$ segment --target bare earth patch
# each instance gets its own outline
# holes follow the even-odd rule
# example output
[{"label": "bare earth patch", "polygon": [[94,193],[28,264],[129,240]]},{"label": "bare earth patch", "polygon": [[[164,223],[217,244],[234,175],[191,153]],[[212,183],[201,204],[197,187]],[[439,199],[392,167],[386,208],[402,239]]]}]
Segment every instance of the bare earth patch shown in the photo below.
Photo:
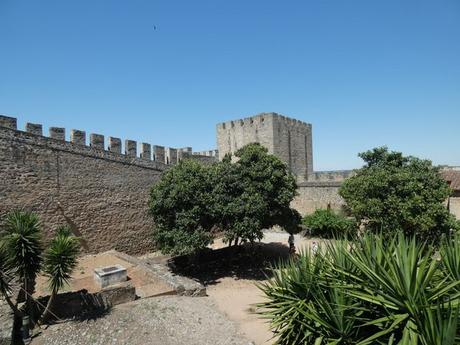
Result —
[{"label": "bare earth patch", "polygon": [[[252,344],[261,345],[274,344],[273,336],[266,321],[256,314],[255,304],[263,301],[263,296],[257,285],[270,279],[270,265],[288,258],[289,254],[287,243],[288,236],[285,232],[267,231],[262,242],[253,247],[247,245],[239,248],[226,248],[222,241],[216,241],[212,250],[192,263],[185,258],[177,258],[170,267],[174,273],[194,279],[206,285],[208,297],[195,298],[189,297],[167,296],[144,299],[114,307],[109,313],[98,318],[82,321],[73,321],[50,326],[32,341],[32,345],[52,345],[56,344],[89,345],[107,344],[120,345],[124,344],[137,345],[152,344],[165,345],[174,344],[201,345],[212,344],[227,345]],[[90,273],[94,266],[117,261],[107,257],[93,256],[81,261],[73,284],[79,285],[78,279],[82,279],[81,283],[90,281]],[[145,286],[143,274],[136,271],[136,267],[125,262],[129,275],[137,285]],[[296,235],[296,245],[298,249],[306,249],[319,240],[306,239]],[[147,263],[153,259],[148,256],[140,259]],[[161,262],[166,264],[167,260],[162,258]]]},{"label": "bare earth patch", "polygon": [[76,321],[53,325],[32,341],[32,345],[151,345],[175,345],[179,344],[196,345],[248,345],[249,341],[238,331],[237,326],[218,311],[210,299],[173,296],[167,296],[147,299],[142,299],[135,302],[117,306],[107,315],[102,318],[80,322]]},{"label": "bare earth patch", "polygon": [[[256,284],[263,283],[266,279],[258,277],[258,279],[239,279],[238,275],[231,275],[231,276],[219,278],[212,284],[207,286],[208,295],[212,298],[216,305],[225,315],[238,324],[239,328],[244,334],[248,338],[253,341],[256,345],[265,345],[274,343],[273,334],[269,329],[268,322],[255,313],[256,309],[254,304],[262,302],[264,298]],[[271,231],[265,231],[262,243],[266,244],[265,251],[267,261],[272,263],[287,257],[288,251],[288,236],[285,232]],[[322,242],[322,240],[316,239],[308,239],[296,234],[295,243],[298,251],[305,250],[311,247],[314,242]],[[214,249],[222,248],[226,245],[219,240],[212,245]],[[266,265],[262,264],[260,270],[267,274]]]}]

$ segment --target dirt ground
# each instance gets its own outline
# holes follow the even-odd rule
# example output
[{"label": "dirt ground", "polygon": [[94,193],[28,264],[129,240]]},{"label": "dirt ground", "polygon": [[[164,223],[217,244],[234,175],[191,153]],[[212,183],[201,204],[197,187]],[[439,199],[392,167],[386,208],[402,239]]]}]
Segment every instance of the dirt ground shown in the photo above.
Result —
[{"label": "dirt ground", "polygon": [[[192,263],[182,258],[178,258],[170,262],[173,272],[196,280],[206,285],[208,297],[195,298],[189,297],[157,297],[150,299],[141,299],[135,302],[117,306],[107,315],[98,319],[53,325],[33,341],[33,345],[71,344],[80,345],[104,344],[129,345],[156,344],[244,344],[266,345],[274,342],[268,323],[257,314],[255,304],[263,301],[263,296],[257,285],[270,279],[270,265],[290,257],[287,242],[288,236],[285,232],[267,231],[262,242],[253,247],[248,245],[236,248],[229,248],[220,240],[215,241],[212,251]],[[93,268],[119,263],[127,267],[130,278],[141,287],[148,282],[141,272],[136,272],[136,267],[127,262],[118,262],[119,258],[110,257],[106,255],[87,256],[81,260],[72,280],[71,289],[82,287],[91,289]],[[296,235],[295,241],[298,251],[306,249],[321,240],[309,239]],[[43,288],[44,283],[43,279],[39,285]],[[67,338],[62,338],[62,334],[67,334]]]},{"label": "dirt ground", "polygon": [[[269,324],[256,313],[255,304],[263,301],[263,296],[257,285],[267,280],[269,275],[269,264],[288,258],[288,236],[285,232],[267,231],[262,241],[261,254],[262,258],[243,258],[241,262],[235,261],[233,265],[220,262],[213,265],[203,265],[201,273],[196,273],[195,277],[207,284],[207,293],[219,310],[231,320],[235,322],[243,334],[257,345],[274,344],[273,334],[269,329]],[[323,240],[315,239],[308,239],[299,235],[295,235],[295,244],[298,251],[305,250],[311,247],[314,242],[320,244]],[[213,249],[225,248],[225,244],[221,240],[217,240],[212,246]],[[254,265],[248,265],[249,260],[252,260]]]},{"label": "dirt ground", "polygon": [[[171,287],[161,281],[152,279],[145,271],[142,267],[133,264],[117,256],[111,251],[94,255],[87,255],[79,258],[77,267],[74,270],[68,285],[61,291],[77,291],[85,289],[90,293],[93,293],[102,290],[94,280],[94,269],[100,267],[105,267],[119,264],[127,269],[128,280],[136,289],[136,295],[143,297],[149,297],[174,292]],[[35,296],[45,296],[49,294],[49,291],[46,276],[38,276],[37,281]]]},{"label": "dirt ground", "polygon": [[33,339],[32,345],[188,345],[248,345],[249,341],[239,332],[237,326],[216,310],[211,300],[205,297],[195,297],[164,296],[144,299],[114,307],[109,314],[103,317],[82,321],[73,321],[57,324],[51,326]]}]

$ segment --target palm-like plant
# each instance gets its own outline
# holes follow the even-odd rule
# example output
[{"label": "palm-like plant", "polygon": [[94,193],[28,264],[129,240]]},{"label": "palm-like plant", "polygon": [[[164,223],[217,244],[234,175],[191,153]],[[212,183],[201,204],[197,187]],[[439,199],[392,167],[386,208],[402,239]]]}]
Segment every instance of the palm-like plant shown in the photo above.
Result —
[{"label": "palm-like plant", "polygon": [[71,276],[71,274],[77,263],[77,257],[79,249],[79,240],[73,235],[68,227],[62,227],[57,230],[56,236],[52,240],[45,254],[44,265],[44,271],[48,279],[51,294],[44,312],[43,313],[40,322],[44,322],[48,317],[53,301],[59,290],[63,288],[68,282]]},{"label": "palm-like plant", "polygon": [[357,344],[361,345],[382,344],[408,345],[412,344],[431,345],[458,344],[460,334],[457,320],[460,300],[458,272],[459,245],[453,246],[452,241],[444,244],[450,248],[441,249],[442,260],[438,260],[434,252],[414,239],[407,239],[402,236],[387,242],[377,235],[369,234],[355,242],[337,242],[316,255],[302,254],[299,261],[279,266],[276,271],[275,278],[261,287],[268,300],[260,305],[262,314],[269,318],[277,339],[277,344]]},{"label": "palm-like plant", "polygon": [[336,273],[332,264],[334,260],[353,271],[353,267],[347,264],[346,258],[343,254],[348,248],[347,242],[337,242],[336,247],[330,247],[331,251],[313,253],[310,251],[302,252],[298,260],[281,263],[274,268],[274,279],[259,286],[268,298],[265,302],[258,304],[259,309],[265,318],[269,319],[276,338],[276,344],[282,345],[299,344],[356,344],[356,340],[366,332],[370,332],[376,326],[361,326],[366,316],[359,304],[338,284],[334,277]]},{"label": "palm-like plant", "polygon": [[2,237],[2,245],[6,259],[6,263],[7,267],[14,269],[19,278],[24,298],[30,315],[32,314],[32,295],[34,291],[35,278],[40,270],[42,261],[42,247],[39,221],[37,216],[31,212],[23,211],[13,211],[6,215],[5,231]]},{"label": "palm-like plant", "polygon": [[10,294],[12,290],[10,285],[12,278],[12,269],[8,265],[3,246],[2,247],[0,243],[0,293],[4,298],[13,311],[16,316],[20,316],[21,315],[18,309],[11,299]]}]

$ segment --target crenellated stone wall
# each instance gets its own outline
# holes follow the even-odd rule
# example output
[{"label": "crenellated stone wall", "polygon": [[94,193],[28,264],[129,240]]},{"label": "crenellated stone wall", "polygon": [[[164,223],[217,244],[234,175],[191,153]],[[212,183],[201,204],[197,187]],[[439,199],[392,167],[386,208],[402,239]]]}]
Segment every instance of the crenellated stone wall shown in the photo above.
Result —
[{"label": "crenellated stone wall", "polygon": [[[41,124],[26,123],[24,131],[18,130],[17,119],[0,115],[0,218],[9,211],[20,207],[36,212],[42,221],[47,240],[59,225],[67,224],[82,238],[85,252],[98,252],[113,249],[131,254],[142,254],[153,249],[151,234],[154,227],[153,221],[148,214],[149,189],[170,166],[186,158],[195,159],[206,164],[212,164],[227,153],[232,153],[248,143],[259,142],[284,161],[297,177],[299,194],[291,204],[303,215],[311,213],[318,208],[343,209],[344,202],[338,193],[341,183],[347,178],[353,175],[353,171],[333,171],[313,172],[311,125],[273,113],[264,113],[253,117],[217,124],[217,138],[219,150],[193,152],[192,147],[174,148],[122,139],[73,129],[68,132],[70,140],[66,142],[66,129],[61,127],[49,127],[48,136],[44,136],[44,130]],[[460,218],[460,189],[458,188],[448,203],[451,212]]]},{"label": "crenellated stone wall", "polygon": [[[43,126],[36,124],[25,124],[25,131],[18,130],[16,118],[0,116],[0,218],[13,209],[22,208],[36,212],[41,217],[47,240],[59,225],[68,224],[83,239],[85,252],[98,252],[113,249],[132,254],[141,254],[153,249],[151,234],[154,224],[148,213],[149,190],[168,167],[166,158],[175,162],[187,157],[207,161],[213,157],[194,155],[191,148],[179,149],[171,149],[158,146],[151,147],[149,143],[141,143],[139,153],[136,141],[126,140],[123,154],[121,138],[109,137],[106,144],[104,135],[91,133],[87,138],[86,131],[70,130],[70,142],[65,140],[65,128],[50,127],[48,137],[43,135]],[[165,156],[165,150],[170,154]]]},{"label": "crenellated stone wall", "polygon": [[296,176],[298,181],[306,181],[313,170],[312,135],[312,125],[298,120],[286,117],[276,113],[262,113],[255,116],[242,119],[221,123],[217,125],[217,142],[219,153],[219,158],[222,159],[228,153],[234,154],[236,151],[247,144],[257,142],[267,148],[269,153],[274,154],[287,164],[292,173]]}]

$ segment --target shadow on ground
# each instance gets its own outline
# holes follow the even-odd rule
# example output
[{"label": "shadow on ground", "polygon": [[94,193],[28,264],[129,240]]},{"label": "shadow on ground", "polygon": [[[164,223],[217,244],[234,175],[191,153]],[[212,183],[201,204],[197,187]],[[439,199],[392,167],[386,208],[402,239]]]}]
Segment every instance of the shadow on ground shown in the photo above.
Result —
[{"label": "shadow on ground", "polygon": [[252,245],[246,244],[234,247],[230,247],[213,250],[209,249],[194,256],[181,256],[170,259],[168,264],[173,273],[191,278],[199,281],[205,285],[209,285],[216,284],[220,278],[229,277],[241,279],[264,280],[272,276],[270,268],[272,265],[289,258],[289,248],[282,243],[273,243],[257,243]]}]

